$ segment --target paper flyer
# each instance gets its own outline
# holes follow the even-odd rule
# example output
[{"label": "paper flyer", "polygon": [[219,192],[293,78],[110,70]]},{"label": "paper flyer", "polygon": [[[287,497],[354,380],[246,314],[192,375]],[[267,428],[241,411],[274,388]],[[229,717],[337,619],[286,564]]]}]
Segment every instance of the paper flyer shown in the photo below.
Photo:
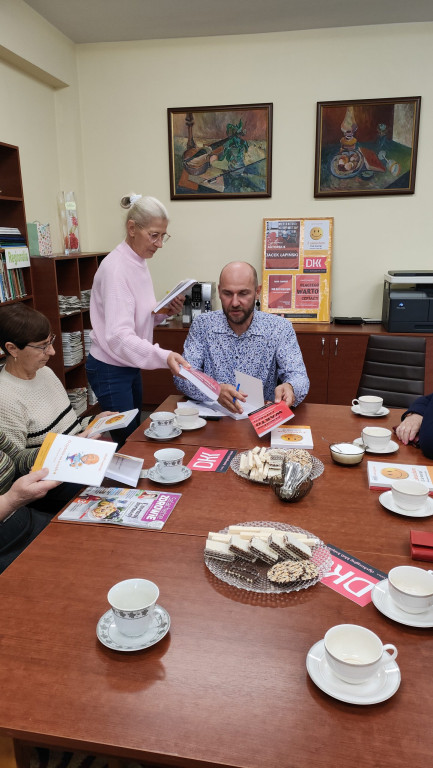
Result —
[{"label": "paper flyer", "polygon": [[369,488],[384,491],[390,489],[393,481],[399,479],[406,479],[415,480],[425,484],[429,489],[429,494],[433,496],[433,466],[401,464],[386,462],[367,461],[367,467]]},{"label": "paper flyer", "polygon": [[332,566],[330,572],[321,578],[321,583],[363,607],[371,602],[371,594],[375,585],[386,578],[387,574],[364,562],[358,559],[346,552],[332,545],[326,544],[332,556]]},{"label": "paper flyer", "polygon": [[136,489],[93,487],[87,487],[79,496],[75,498],[59,516],[58,520],[93,523],[105,523],[157,530],[161,530],[182,495],[178,493],[159,492]]},{"label": "paper flyer", "polygon": [[117,443],[91,439],[69,435],[50,432],[46,437],[39,451],[32,469],[34,471],[48,466],[49,472],[45,479],[76,483],[82,485],[100,485],[117,447]]},{"label": "paper flyer", "polygon": [[237,449],[219,449],[200,447],[187,465],[189,469],[193,470],[223,473],[227,471],[230,465],[231,461],[237,453]]}]

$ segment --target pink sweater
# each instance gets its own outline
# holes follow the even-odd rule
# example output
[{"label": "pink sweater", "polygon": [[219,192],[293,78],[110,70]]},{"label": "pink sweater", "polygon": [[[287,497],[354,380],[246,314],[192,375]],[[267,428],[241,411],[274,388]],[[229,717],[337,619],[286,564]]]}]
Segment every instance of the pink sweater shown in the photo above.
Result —
[{"label": "pink sweater", "polygon": [[168,350],[161,349],[158,344],[153,344],[153,329],[165,316],[150,314],[156,303],[151,277],[146,261],[137,255],[124,241],[105,257],[95,275],[91,292],[90,315],[92,328],[90,352],[94,358],[112,365],[136,367],[142,369],[167,368]]}]

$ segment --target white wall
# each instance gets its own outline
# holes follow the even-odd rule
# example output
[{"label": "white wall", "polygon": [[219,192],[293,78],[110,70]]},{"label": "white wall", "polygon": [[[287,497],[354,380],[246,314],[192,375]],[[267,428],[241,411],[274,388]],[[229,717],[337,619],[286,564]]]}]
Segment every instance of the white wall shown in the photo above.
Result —
[{"label": "white wall", "polygon": [[[433,175],[433,159],[427,129],[433,118],[430,77],[433,67],[433,24],[411,24],[256,35],[75,46],[20,0],[2,0],[0,7],[0,102],[3,106],[0,139],[20,146],[27,219],[51,220],[56,248],[60,247],[56,197],[60,189],[75,189],[78,204],[82,247],[87,250],[111,249],[123,236],[123,216],[117,200],[129,190],[156,195],[170,208],[172,240],[151,264],[157,296],[183,276],[193,276],[200,280],[215,280],[223,264],[234,258],[246,259],[261,267],[263,217],[334,216],[333,313],[379,317],[384,270],[412,267],[432,268],[431,245],[427,232],[431,214],[430,179]],[[409,96],[422,95],[420,138],[415,195],[319,200],[313,198],[316,101]],[[273,198],[253,200],[170,201],[166,107],[274,102]]]},{"label": "white wall", "polygon": [[[261,266],[263,217],[335,216],[335,232],[332,297],[334,313],[380,317],[384,270],[412,267],[432,268],[431,245],[426,233],[431,214],[430,180],[433,175],[433,159],[427,129],[433,118],[430,78],[433,67],[433,24],[412,24],[258,35],[77,46],[85,180],[89,221],[89,247],[110,248],[122,237],[119,197],[131,190],[154,195],[169,204],[171,241],[151,265],[158,296],[184,275],[202,280],[216,279],[221,267],[230,259],[241,258]],[[415,196],[315,200],[313,194],[316,101],[321,101],[422,95],[420,142]],[[273,198],[255,200],[169,201],[169,185],[166,107],[251,103],[274,102],[273,162]]]}]

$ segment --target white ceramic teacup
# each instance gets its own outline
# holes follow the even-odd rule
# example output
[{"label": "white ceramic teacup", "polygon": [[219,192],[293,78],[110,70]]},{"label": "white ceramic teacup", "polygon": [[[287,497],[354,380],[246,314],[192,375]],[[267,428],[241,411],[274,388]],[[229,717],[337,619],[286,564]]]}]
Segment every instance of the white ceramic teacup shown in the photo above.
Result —
[{"label": "white ceramic teacup", "polygon": [[138,636],[144,634],[150,625],[154,611],[154,607],[159,595],[159,590],[156,584],[146,579],[135,578],[122,581],[114,585],[109,591],[107,597],[113,612],[115,623],[118,631],[127,636]]},{"label": "white ceramic teacup", "polygon": [[422,508],[426,503],[429,493],[428,487],[422,483],[418,481],[407,479],[397,479],[392,482],[391,487],[393,502],[399,507],[405,510],[412,511]]},{"label": "white ceramic teacup", "polygon": [[178,408],[174,411],[177,423],[180,428],[187,428],[192,426],[198,421],[199,417],[199,410],[197,407],[189,406]]},{"label": "white ceramic teacup", "polygon": [[407,613],[416,614],[422,613],[428,610],[433,604],[433,571],[411,566],[399,566],[392,569],[388,575],[388,588],[391,598],[398,607]]},{"label": "white ceramic teacup", "polygon": [[162,412],[156,412],[150,415],[151,425],[151,429],[155,432],[156,436],[161,437],[165,437],[169,436],[172,432],[175,425],[175,414],[171,412]]},{"label": "white ceramic teacup", "polygon": [[360,396],[359,398],[352,400],[352,405],[358,405],[361,413],[366,414],[374,414],[379,412],[382,407],[383,403],[383,398],[376,396]]},{"label": "white ceramic teacup", "polygon": [[388,663],[397,656],[397,648],[391,644],[383,645],[379,637],[373,632],[362,626],[349,624],[341,624],[330,628],[326,633],[324,639],[326,660],[329,666],[336,676],[348,683],[358,684],[366,681],[379,672],[382,665]]},{"label": "white ceramic teacup", "polygon": [[362,440],[366,447],[372,450],[383,450],[387,448],[392,436],[391,430],[381,427],[365,427],[362,431]]},{"label": "white ceramic teacup", "polygon": [[158,471],[163,479],[170,480],[175,478],[180,475],[183,459],[185,455],[184,451],[177,449],[162,449],[153,453],[157,463],[156,466]]}]

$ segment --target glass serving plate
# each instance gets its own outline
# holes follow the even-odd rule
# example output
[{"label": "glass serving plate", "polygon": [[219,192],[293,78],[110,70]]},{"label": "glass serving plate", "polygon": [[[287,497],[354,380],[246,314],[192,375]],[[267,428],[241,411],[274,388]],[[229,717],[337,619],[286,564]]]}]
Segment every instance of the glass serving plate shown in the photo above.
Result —
[{"label": "glass serving plate", "polygon": [[[240,471],[240,463],[242,455],[247,455],[249,451],[244,451],[237,454],[232,460],[230,464],[231,469],[239,476],[248,480],[269,486],[270,481],[267,479],[260,481],[250,478],[248,474]],[[312,469],[310,477],[313,480],[319,477],[324,472],[324,465],[320,460],[313,456],[311,456],[312,462]],[[268,450],[275,454],[284,456],[290,460],[290,454],[293,449],[285,449],[273,448]]]},{"label": "glass serving plate", "polygon": [[[330,569],[332,565],[332,558],[330,552],[324,543],[314,534],[304,529],[284,523],[264,521],[255,521],[251,522],[236,523],[236,525],[274,528],[281,531],[296,532],[305,534],[310,538],[315,538],[319,543],[312,548],[312,560],[318,568],[318,576],[308,581],[299,580],[288,584],[277,584],[267,579],[267,573],[271,566],[258,560],[254,564],[240,557],[236,557],[232,562],[224,561],[204,555],[204,561],[209,570],[220,580],[232,586],[249,591],[272,594],[295,592],[314,586]],[[235,575],[237,571],[245,577],[253,580],[248,582],[245,578]],[[230,529],[226,527],[219,533],[228,533]]]}]

